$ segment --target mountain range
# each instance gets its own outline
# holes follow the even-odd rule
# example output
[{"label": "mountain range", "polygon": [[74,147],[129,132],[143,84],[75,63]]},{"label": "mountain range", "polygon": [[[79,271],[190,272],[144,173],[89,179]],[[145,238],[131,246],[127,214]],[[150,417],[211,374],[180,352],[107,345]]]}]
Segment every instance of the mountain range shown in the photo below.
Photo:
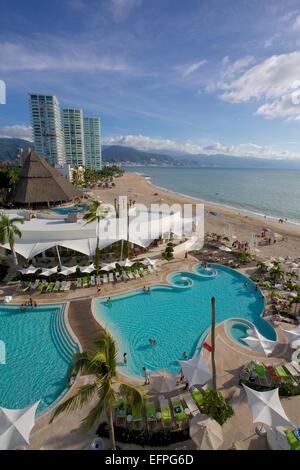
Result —
[{"label": "mountain range", "polygon": [[[206,155],[202,154],[196,155],[163,150],[159,151],[145,151],[130,147],[118,145],[102,145],[102,156],[104,162],[120,164],[124,166],[165,166],[188,167],[219,168],[238,168],[245,169],[249,168],[264,169],[300,169],[300,160],[292,160],[246,157],[242,157],[217,154],[213,155]],[[17,157],[20,147],[26,149],[34,145],[26,140],[11,138],[0,138],[0,162],[13,162]]]}]

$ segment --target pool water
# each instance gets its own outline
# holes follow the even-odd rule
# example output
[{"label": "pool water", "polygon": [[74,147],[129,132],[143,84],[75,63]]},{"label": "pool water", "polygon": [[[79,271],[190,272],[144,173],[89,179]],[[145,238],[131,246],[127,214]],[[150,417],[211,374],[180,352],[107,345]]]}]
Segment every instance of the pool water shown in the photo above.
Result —
[{"label": "pool water", "polygon": [[188,276],[189,273],[173,273],[169,275],[168,280],[168,281],[176,286],[181,287],[191,287],[193,283],[191,279]]},{"label": "pool water", "polygon": [[[99,322],[109,330],[118,343],[120,364],[122,371],[135,376],[141,376],[143,365],[153,371],[160,368],[166,368],[173,372],[177,372],[179,368],[177,360],[182,358],[183,352],[187,352],[191,358],[195,352],[200,338],[211,324],[211,296],[216,297],[216,318],[218,323],[232,317],[244,318],[252,322],[263,335],[269,339],[276,340],[276,334],[274,330],[261,316],[264,304],[261,292],[255,290],[255,285],[247,277],[248,285],[244,286],[246,278],[241,274],[229,268],[219,265],[212,265],[218,275],[214,277],[204,277],[195,273],[185,272],[180,274],[191,279],[193,283],[191,287],[184,289],[174,286],[167,286],[159,285],[152,287],[150,295],[139,290],[120,296],[114,296],[111,304],[107,304],[105,299],[94,299],[93,304],[94,315]],[[128,361],[127,366],[122,366],[121,362],[124,351],[128,353]],[[158,343],[154,346],[149,344],[149,338],[155,338]]]},{"label": "pool water", "polygon": [[66,392],[67,388],[68,371],[72,361],[73,352],[78,351],[78,347],[69,334],[64,323],[64,305],[45,305],[27,309],[22,311],[19,306],[10,305],[6,306],[0,305],[0,340],[5,343],[5,364],[0,363],[0,406],[13,409],[23,408],[41,399],[38,409],[39,413],[51,405]]},{"label": "pool water", "polygon": [[81,213],[86,211],[88,206],[84,205],[77,204],[77,205],[68,206],[66,207],[62,207],[52,208],[51,210],[57,214],[62,215],[66,215],[74,213]]},{"label": "pool water", "polygon": [[253,329],[253,325],[250,324],[252,323],[247,323],[242,321],[236,320],[229,320],[226,325],[226,331],[229,337],[241,345],[249,348],[249,345],[245,342],[242,340],[250,335],[248,331]]}]

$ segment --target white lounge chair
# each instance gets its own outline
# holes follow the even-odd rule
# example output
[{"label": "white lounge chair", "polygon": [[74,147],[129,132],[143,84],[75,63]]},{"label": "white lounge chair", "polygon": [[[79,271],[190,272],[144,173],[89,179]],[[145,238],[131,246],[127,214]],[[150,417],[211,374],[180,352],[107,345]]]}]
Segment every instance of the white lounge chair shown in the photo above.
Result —
[{"label": "white lounge chair", "polygon": [[138,271],[134,271],[134,273],[133,273],[135,278],[138,279],[142,278],[141,277],[139,272]]},{"label": "white lounge chair", "polygon": [[134,276],[132,272],[128,272],[127,274],[130,280],[133,280],[134,278]]},{"label": "white lounge chair", "polygon": [[105,273],[103,276],[103,283],[108,283],[108,277]]},{"label": "white lounge chair", "polygon": [[180,397],[184,402],[186,406],[189,410],[192,415],[194,416],[201,413],[198,407],[192,397],[190,393],[186,393],[188,394],[185,394]]},{"label": "white lounge chair", "polygon": [[90,280],[90,284],[91,286],[95,286],[95,276],[93,276],[95,275],[91,276]]},{"label": "white lounge chair", "polygon": [[71,287],[71,281],[67,281],[65,286],[64,287],[64,291],[69,291]]},{"label": "white lounge chair", "polygon": [[109,282],[114,282],[114,278],[113,273],[110,273],[108,274],[109,278]]},{"label": "white lounge chair", "polygon": [[102,284],[101,277],[98,275],[96,278],[96,284],[97,286]]},{"label": "white lounge chair", "polygon": [[4,303],[10,303],[12,300],[12,296],[5,296],[4,299]]}]

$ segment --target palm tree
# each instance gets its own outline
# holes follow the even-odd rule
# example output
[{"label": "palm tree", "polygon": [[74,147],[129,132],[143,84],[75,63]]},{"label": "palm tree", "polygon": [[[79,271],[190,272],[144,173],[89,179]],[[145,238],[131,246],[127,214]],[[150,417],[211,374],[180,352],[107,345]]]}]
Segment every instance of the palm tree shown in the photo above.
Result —
[{"label": "palm tree", "polygon": [[18,168],[11,168],[8,173],[9,181],[9,183],[12,187],[13,192],[15,191],[15,187],[17,182],[18,182],[20,176],[19,172],[20,173]]},{"label": "palm tree", "polygon": [[3,246],[8,241],[14,260],[16,267],[18,263],[16,252],[14,248],[15,242],[15,236],[21,238],[22,234],[19,228],[16,224],[18,223],[23,224],[25,219],[15,217],[11,219],[6,215],[2,213],[0,221],[0,241]]},{"label": "palm tree", "polygon": [[97,239],[95,257],[95,264],[97,273],[98,273],[99,267],[100,250],[99,247],[99,236],[100,220],[106,217],[107,213],[108,213],[108,209],[104,208],[102,205],[101,201],[95,201],[89,206],[88,211],[84,216],[84,220],[86,220],[86,224],[93,223],[91,222],[97,221]]},{"label": "palm tree", "polygon": [[50,423],[60,414],[64,412],[71,412],[80,408],[97,396],[97,402],[94,407],[82,421],[82,426],[85,430],[89,430],[105,411],[109,428],[109,433],[113,450],[116,449],[113,421],[113,410],[116,404],[117,398],[117,393],[114,386],[119,383],[119,393],[131,406],[134,409],[140,410],[144,402],[142,392],[135,388],[116,379],[116,368],[117,348],[115,342],[109,333],[105,330],[102,338],[95,341],[96,351],[83,351],[74,355],[73,364],[73,369],[74,373],[82,371],[88,374],[94,374],[95,378],[93,383],[80,387],[76,394],[57,407],[50,420]]},{"label": "palm tree", "polygon": [[285,275],[285,273],[281,266],[279,262],[275,262],[274,261],[273,266],[269,272],[269,274],[271,278],[274,282],[280,281],[280,280],[284,279]]}]

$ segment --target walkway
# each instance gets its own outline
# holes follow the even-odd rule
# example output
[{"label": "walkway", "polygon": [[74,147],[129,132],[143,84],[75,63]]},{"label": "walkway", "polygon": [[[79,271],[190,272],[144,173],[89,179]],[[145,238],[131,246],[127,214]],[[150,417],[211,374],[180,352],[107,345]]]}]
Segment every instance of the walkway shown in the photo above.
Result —
[{"label": "walkway", "polygon": [[91,299],[83,299],[81,300],[75,300],[71,301],[69,306],[68,313],[68,317],[70,325],[74,333],[78,339],[80,343],[83,350],[92,349],[94,348],[93,340],[101,336],[104,330],[94,318],[91,309]]}]

